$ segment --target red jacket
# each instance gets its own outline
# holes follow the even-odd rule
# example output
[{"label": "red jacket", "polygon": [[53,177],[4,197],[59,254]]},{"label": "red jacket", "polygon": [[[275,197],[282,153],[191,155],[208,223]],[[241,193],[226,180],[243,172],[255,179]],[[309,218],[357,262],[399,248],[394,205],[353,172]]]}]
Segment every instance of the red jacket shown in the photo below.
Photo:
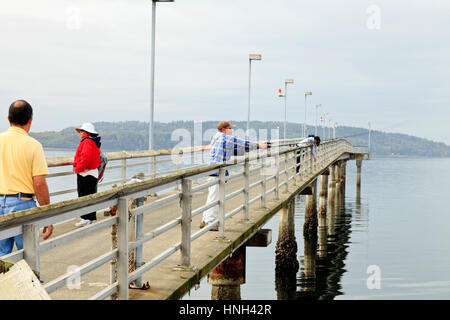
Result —
[{"label": "red jacket", "polygon": [[73,164],[74,169],[76,173],[83,172],[87,170],[97,169],[100,164],[100,150],[96,143],[90,138],[85,138],[81,140],[81,141],[76,151]]}]

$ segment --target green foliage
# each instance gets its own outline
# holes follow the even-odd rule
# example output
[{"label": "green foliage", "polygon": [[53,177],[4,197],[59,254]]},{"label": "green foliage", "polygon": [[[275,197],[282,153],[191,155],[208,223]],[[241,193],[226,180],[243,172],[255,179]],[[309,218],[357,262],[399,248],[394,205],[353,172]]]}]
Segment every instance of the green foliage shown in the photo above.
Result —
[{"label": "green foliage", "polygon": [[[372,130],[371,135],[371,155],[393,155],[412,156],[445,157],[450,156],[450,147],[444,144],[404,134],[390,133]],[[108,151],[120,151],[143,150],[148,149],[148,123],[137,121],[124,121],[122,122],[100,122],[94,123],[97,131],[101,133],[102,141],[102,149]],[[181,142],[178,135],[174,133],[174,141],[172,141],[172,135],[176,129],[185,129],[191,133],[191,144],[194,139],[194,122],[178,120],[168,123],[154,122],[154,149],[172,148]],[[30,134],[41,142],[45,148],[59,148],[76,149],[79,143],[79,136],[74,127],[70,127],[58,132],[50,131]],[[368,146],[368,130],[363,128],[338,126],[336,130],[336,138],[342,137],[347,139],[354,145]],[[283,138],[284,122],[268,121],[270,122],[252,121],[250,127],[255,130],[261,139],[265,139],[259,130],[266,130],[269,140],[272,130],[278,130],[279,138]],[[293,138],[301,135],[302,125],[297,123],[287,123],[287,138]],[[215,133],[218,121],[205,121],[200,124],[204,134],[209,128]],[[322,140],[327,140],[330,134],[333,135],[333,130],[325,127],[325,137],[323,128],[319,127],[318,134]],[[235,132],[244,132],[246,128],[246,121],[229,121],[236,125]],[[312,125],[308,130],[307,134],[314,134],[314,128]],[[205,140],[202,144],[208,144],[210,140]]]}]

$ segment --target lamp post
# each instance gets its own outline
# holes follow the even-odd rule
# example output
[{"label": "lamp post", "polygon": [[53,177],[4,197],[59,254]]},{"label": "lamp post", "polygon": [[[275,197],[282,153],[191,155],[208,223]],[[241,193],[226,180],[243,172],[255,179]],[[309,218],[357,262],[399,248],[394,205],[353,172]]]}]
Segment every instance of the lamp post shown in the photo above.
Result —
[{"label": "lamp post", "polygon": [[307,106],[307,97],[308,95],[312,95],[312,92],[305,92],[305,114],[303,130],[303,137],[307,136],[306,135],[306,122]]},{"label": "lamp post", "polygon": [[150,92],[150,112],[149,135],[149,147],[150,151],[154,147],[153,140],[153,135],[154,129],[153,131],[154,117],[154,86],[155,64],[155,37],[156,15],[156,2],[174,2],[174,0],[152,0],[152,24],[151,47],[151,69]]},{"label": "lamp post", "polygon": [[325,139],[324,130],[324,117],[322,116],[320,116],[320,120],[323,131],[322,139]]},{"label": "lamp post", "polygon": [[324,124],[323,129],[323,138],[326,139],[325,132],[326,122],[327,118],[326,117],[328,116],[328,112],[324,112],[323,117],[324,117],[324,121],[323,126]]},{"label": "lamp post", "polygon": [[248,108],[247,127],[246,136],[247,140],[249,136],[250,122],[250,115],[251,95],[251,64],[252,60],[261,60],[261,55],[259,54],[249,54],[249,75],[248,94]]},{"label": "lamp post", "polygon": [[286,140],[287,136],[286,137],[287,123],[287,84],[293,84],[294,82],[294,80],[292,79],[288,79],[286,80],[285,81],[285,96],[284,94],[285,102],[285,112],[284,129],[284,140]]},{"label": "lamp post", "polygon": [[328,121],[329,125],[328,130],[328,139],[331,139],[331,133],[332,131],[331,124],[334,119],[331,117],[330,117]]},{"label": "lamp post", "polygon": [[369,120],[368,125],[369,130],[368,143],[368,147],[369,157],[370,155],[370,151],[371,135],[371,125]]},{"label": "lamp post", "polygon": [[338,122],[334,121],[333,130],[333,139],[336,139],[336,127],[337,123]]},{"label": "lamp post", "polygon": [[315,110],[316,108],[315,123],[315,135],[317,135],[317,130],[318,132],[317,127],[318,127],[317,124],[318,117],[317,114],[317,109],[323,105],[321,104],[317,104]]}]

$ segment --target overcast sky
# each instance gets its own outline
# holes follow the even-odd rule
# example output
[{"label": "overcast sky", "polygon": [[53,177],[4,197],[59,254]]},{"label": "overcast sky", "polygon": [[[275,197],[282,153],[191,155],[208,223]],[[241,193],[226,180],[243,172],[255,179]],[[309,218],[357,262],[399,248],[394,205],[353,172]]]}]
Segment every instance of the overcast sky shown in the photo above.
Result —
[{"label": "overcast sky", "polygon": [[[284,80],[292,78],[296,82],[288,87],[288,121],[302,123],[304,119],[304,91],[310,91],[307,122],[314,124],[315,104],[322,104],[321,112],[327,111],[340,125],[365,127],[371,121],[372,129],[410,134],[450,144],[450,110],[449,106],[450,64],[450,1],[382,0],[310,1],[288,0],[267,1],[257,0],[177,0],[173,3],[158,3],[157,8],[155,95],[155,120],[166,122],[174,120],[247,120],[248,53],[260,53],[263,60],[252,62],[252,120],[284,120],[284,101],[276,95],[278,88],[284,88]],[[0,0],[0,107],[4,115],[0,117],[0,130],[8,128],[7,110],[12,101],[23,97],[32,104],[35,113],[32,131],[58,130],[85,122],[137,120],[149,120],[151,8],[151,0]]]}]

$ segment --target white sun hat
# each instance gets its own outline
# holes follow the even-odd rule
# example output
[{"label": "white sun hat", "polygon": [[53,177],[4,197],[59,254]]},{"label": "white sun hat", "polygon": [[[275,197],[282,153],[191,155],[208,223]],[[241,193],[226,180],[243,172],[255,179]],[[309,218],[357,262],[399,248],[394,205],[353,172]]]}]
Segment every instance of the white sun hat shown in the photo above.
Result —
[{"label": "white sun hat", "polygon": [[78,133],[81,130],[85,131],[89,133],[96,134],[98,134],[99,133],[95,131],[95,128],[93,124],[91,123],[85,122],[87,123],[83,123],[81,127],[75,129]]}]

